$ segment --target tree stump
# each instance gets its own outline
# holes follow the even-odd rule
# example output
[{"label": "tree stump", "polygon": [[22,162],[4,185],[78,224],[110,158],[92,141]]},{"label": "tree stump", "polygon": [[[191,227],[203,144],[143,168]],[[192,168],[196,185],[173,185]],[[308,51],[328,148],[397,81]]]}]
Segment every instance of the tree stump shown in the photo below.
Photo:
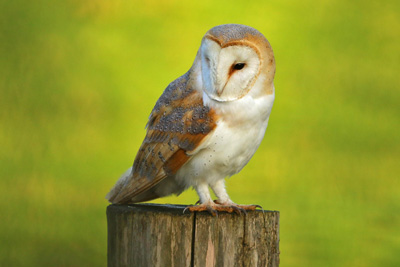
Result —
[{"label": "tree stump", "polygon": [[133,204],[131,205],[109,205],[107,209],[108,231],[108,266],[194,266],[198,267],[207,266],[279,266],[279,211],[248,211],[246,215],[242,215],[220,212],[216,218],[206,212],[198,212],[192,213],[187,211],[183,215],[184,205]]}]

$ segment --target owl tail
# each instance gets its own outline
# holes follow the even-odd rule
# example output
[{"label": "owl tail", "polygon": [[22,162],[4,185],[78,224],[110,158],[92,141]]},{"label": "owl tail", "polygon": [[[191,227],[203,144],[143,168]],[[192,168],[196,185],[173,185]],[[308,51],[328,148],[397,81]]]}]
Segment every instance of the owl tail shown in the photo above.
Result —
[{"label": "owl tail", "polygon": [[106,196],[105,198],[110,202],[115,204],[114,200],[119,194],[122,190],[130,178],[132,174],[132,167],[131,167],[120,177],[114,186]]}]

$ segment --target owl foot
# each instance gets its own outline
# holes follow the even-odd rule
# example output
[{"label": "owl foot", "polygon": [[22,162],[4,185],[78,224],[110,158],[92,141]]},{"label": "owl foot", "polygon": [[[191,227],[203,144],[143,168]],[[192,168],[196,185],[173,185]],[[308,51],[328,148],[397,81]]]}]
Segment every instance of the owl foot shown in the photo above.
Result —
[{"label": "owl foot", "polygon": [[226,207],[229,207],[234,211],[239,214],[243,214],[242,213],[246,215],[248,213],[245,211],[253,211],[257,209],[258,208],[264,211],[262,207],[259,205],[240,205],[232,202],[226,203],[222,203],[217,200],[213,201],[218,205]]},{"label": "owl foot", "polygon": [[209,203],[205,203],[198,205],[189,206],[184,209],[183,214],[187,209],[191,212],[195,212],[208,211],[211,215],[216,216],[218,216],[218,212],[225,212],[232,213],[234,212],[240,215],[243,214],[247,214],[246,210],[250,210],[252,211],[257,209],[258,208],[262,209],[262,207],[258,205],[240,205],[233,203],[219,203],[217,199],[216,201]]},{"label": "owl foot", "polygon": [[191,212],[195,212],[208,211],[211,215],[216,216],[218,216],[217,210],[215,208],[216,205],[213,203],[205,203],[197,205],[198,202],[196,202],[196,204],[191,206],[187,206],[183,211],[184,214],[188,209]]},{"label": "owl foot", "polygon": [[258,208],[262,210],[264,209],[259,205],[243,205],[233,204],[236,206],[239,208],[240,208],[246,211],[246,210],[253,211],[257,209]]}]

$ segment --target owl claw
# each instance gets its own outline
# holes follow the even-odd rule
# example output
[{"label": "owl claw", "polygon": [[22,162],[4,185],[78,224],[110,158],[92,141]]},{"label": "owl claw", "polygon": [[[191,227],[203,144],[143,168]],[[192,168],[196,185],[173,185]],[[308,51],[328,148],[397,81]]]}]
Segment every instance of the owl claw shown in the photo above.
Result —
[{"label": "owl claw", "polygon": [[263,206],[257,205],[236,205],[244,209],[245,210],[256,210],[258,208],[262,210],[263,211],[264,211],[262,207]]},{"label": "owl claw", "polygon": [[247,214],[246,210],[238,206],[237,206],[231,205],[233,206],[229,206],[233,209],[233,211],[239,215],[243,215],[241,214],[247,215]]},{"label": "owl claw", "polygon": [[[184,214],[188,209],[191,212],[195,212],[208,211],[211,215],[216,216],[218,217],[218,213],[216,208],[215,210],[215,205],[211,204],[199,204],[201,205],[197,205],[187,206],[183,211]],[[196,202],[196,204],[198,203],[200,202]]]},{"label": "owl claw", "polygon": [[260,208],[263,212],[264,211],[260,205],[240,205],[233,203],[226,203],[228,204],[221,203],[217,200],[211,203],[197,205],[200,202],[196,202],[196,205],[190,206],[187,206],[183,211],[184,214],[188,209],[191,212],[195,212],[208,211],[211,215],[216,216],[218,216],[218,212],[221,211],[231,213],[235,212],[236,214],[241,215],[243,214],[246,215],[248,210],[252,211],[258,209],[256,208]]},{"label": "owl claw", "polygon": [[217,200],[213,201],[218,205],[219,205],[231,208],[234,211],[239,214],[243,214],[247,215],[247,212],[245,211],[252,211],[257,209],[258,208],[262,210],[264,212],[263,208],[259,205],[241,205],[233,203],[222,203]]}]

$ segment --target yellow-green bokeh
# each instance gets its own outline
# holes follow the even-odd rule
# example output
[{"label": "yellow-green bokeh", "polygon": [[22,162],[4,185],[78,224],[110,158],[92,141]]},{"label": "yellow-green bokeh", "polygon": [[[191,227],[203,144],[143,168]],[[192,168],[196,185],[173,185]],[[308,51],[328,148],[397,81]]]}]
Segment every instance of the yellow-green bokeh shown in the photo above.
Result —
[{"label": "yellow-green bokeh", "polygon": [[[227,185],[232,199],[239,203],[256,203],[281,212],[280,246],[282,266],[400,266],[400,136],[400,48],[400,6],[398,1],[230,1],[131,1],[71,0],[58,3],[49,0],[29,1],[12,1],[0,0],[0,266],[106,266],[106,240],[105,195],[123,171],[130,166],[144,136],[146,120],[155,102],[167,85],[190,68],[204,33],[213,26],[226,23],[241,23],[257,28],[268,38],[274,49],[277,65],[275,85],[276,99],[266,136],[255,156],[241,173],[229,179]],[[180,196],[160,199],[155,202],[191,204],[197,201],[195,193],[190,189]]]}]

